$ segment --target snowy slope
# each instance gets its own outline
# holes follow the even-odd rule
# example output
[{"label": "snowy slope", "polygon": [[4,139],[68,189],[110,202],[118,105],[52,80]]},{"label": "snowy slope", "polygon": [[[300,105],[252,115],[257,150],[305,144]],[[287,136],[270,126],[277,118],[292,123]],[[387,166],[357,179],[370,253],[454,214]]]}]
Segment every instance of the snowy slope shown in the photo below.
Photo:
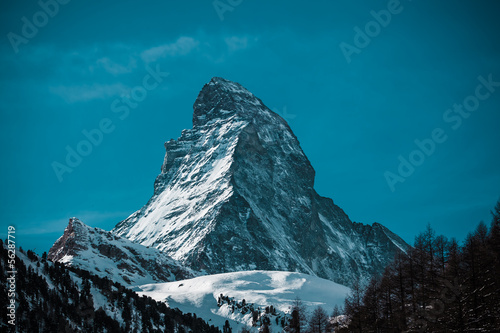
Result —
[{"label": "snowy slope", "polygon": [[100,277],[106,277],[126,286],[131,286],[148,283],[171,281],[192,277],[196,275],[194,272],[184,267],[166,254],[154,248],[149,248],[101,229],[89,227],[76,218],[71,218],[63,235],[58,239],[50,250],[48,256],[50,260],[86,270]]},{"label": "snowy slope", "polygon": [[378,224],[358,226],[330,199],[319,196],[314,189],[315,172],[288,124],[241,85],[221,78],[213,78],[201,91],[194,104],[193,128],[182,132],[179,138],[165,143],[166,153],[160,175],[156,178],[154,195],[145,206],[117,225],[111,232],[143,245],[154,247],[195,270],[204,270],[209,274],[259,269],[264,270],[297,271],[348,284],[357,278],[366,279],[376,273],[380,273],[396,254],[408,247],[401,239]]},{"label": "snowy slope", "polygon": [[[207,324],[198,318],[194,320],[192,316],[181,313],[178,309],[167,308],[164,304],[139,295],[121,285],[91,274],[81,269],[69,268],[62,264],[41,258],[31,251],[25,251],[15,248],[15,284],[16,296],[15,327],[7,323],[12,317],[5,316],[0,317],[0,332],[106,332],[124,333],[137,332],[145,333],[170,332],[194,332],[221,333],[218,329]],[[0,280],[5,281],[13,276],[6,260],[0,260]],[[0,257],[5,258],[13,256],[11,251],[0,239]],[[6,296],[2,299],[7,301],[8,290],[13,287],[3,282],[0,286],[0,294]]]},{"label": "snowy slope", "polygon": [[[233,193],[233,187],[228,176],[237,139],[230,135],[244,127],[246,123],[242,121],[236,121],[234,117],[224,120],[215,120],[198,131],[184,131],[182,140],[178,142],[169,141],[165,144],[170,150],[165,159],[165,164],[162,169],[165,174],[169,174],[170,163],[174,163],[177,167],[168,186],[162,186],[162,191],[155,190],[155,195],[143,209],[130,217],[128,221],[136,221],[137,217],[141,217],[140,223],[124,222],[121,228],[114,229],[116,233],[147,246],[154,246],[169,253],[172,257],[179,259],[183,258],[194,249],[214,226],[214,220],[221,206]],[[128,231],[124,234],[125,226]],[[170,237],[175,234],[179,237]]]},{"label": "snowy slope", "polygon": [[[232,298],[239,303],[244,299],[247,304],[253,304],[254,309],[260,308],[260,313],[265,312],[265,307],[272,305],[276,308],[278,314],[289,314],[292,304],[296,297],[300,298],[304,305],[310,312],[318,306],[322,306],[327,312],[331,313],[335,305],[342,306],[345,298],[351,289],[334,282],[305,274],[279,271],[246,271],[197,277],[192,279],[168,283],[150,284],[139,286],[135,290],[140,294],[149,296],[159,301],[165,301],[171,307],[178,307],[183,313],[194,313],[206,321],[219,327],[223,326],[226,320],[229,320],[234,333],[243,326],[252,326],[252,314],[248,312],[243,315],[236,305],[234,313],[232,307],[225,304],[218,306],[218,299],[221,294]],[[272,325],[276,326],[275,320],[271,320]]]}]

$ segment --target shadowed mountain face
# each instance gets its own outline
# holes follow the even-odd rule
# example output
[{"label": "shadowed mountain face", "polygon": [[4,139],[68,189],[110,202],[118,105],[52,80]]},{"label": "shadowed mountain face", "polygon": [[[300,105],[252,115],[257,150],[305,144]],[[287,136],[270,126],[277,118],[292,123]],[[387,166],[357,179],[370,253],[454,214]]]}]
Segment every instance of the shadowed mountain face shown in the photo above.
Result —
[{"label": "shadowed mountain face", "polygon": [[281,117],[270,110],[257,98],[239,84],[220,78],[213,78],[202,90],[194,103],[193,128],[182,132],[179,138],[165,143],[166,153],[160,174],[155,181],[154,194],[146,205],[116,226],[111,232],[137,243],[159,249],[192,269],[215,273],[257,269],[297,271],[315,275],[349,285],[355,278],[366,278],[381,271],[392,259],[397,252],[408,247],[405,242],[380,224],[375,223],[371,226],[351,222],[346,214],[330,199],[319,196],[314,189],[314,170],[289,126]]}]

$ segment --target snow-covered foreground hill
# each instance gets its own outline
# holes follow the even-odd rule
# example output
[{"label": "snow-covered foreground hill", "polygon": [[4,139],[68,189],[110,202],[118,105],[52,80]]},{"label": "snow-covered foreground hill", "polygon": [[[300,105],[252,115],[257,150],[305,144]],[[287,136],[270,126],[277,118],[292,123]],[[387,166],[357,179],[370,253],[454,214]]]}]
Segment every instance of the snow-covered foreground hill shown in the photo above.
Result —
[{"label": "snow-covered foreground hill", "polygon": [[[317,277],[295,272],[269,271],[245,271],[204,276],[173,282],[142,285],[135,289],[141,295],[147,295],[158,301],[163,301],[173,308],[178,308],[185,313],[194,313],[209,323],[222,328],[227,319],[235,333],[243,326],[252,326],[253,318],[252,310],[262,315],[266,312],[265,308],[272,305],[276,310],[275,315],[269,314],[272,326],[276,326],[276,318],[279,320],[289,313],[293,302],[298,297],[310,313],[319,305],[323,307],[330,314],[335,305],[342,306],[346,295],[351,291],[348,287]],[[229,297],[232,301],[228,302],[225,297]],[[221,293],[225,298],[219,300]]]}]

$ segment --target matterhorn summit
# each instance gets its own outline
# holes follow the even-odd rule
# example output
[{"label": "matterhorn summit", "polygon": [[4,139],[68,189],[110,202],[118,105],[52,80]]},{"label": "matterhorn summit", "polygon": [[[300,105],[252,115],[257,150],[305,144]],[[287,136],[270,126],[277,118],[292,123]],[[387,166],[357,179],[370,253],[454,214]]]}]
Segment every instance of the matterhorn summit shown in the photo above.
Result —
[{"label": "matterhorn summit", "polygon": [[216,77],[203,87],[194,104],[193,128],[184,130],[179,138],[165,143],[166,152],[161,171],[155,182],[153,195],[146,205],[116,226],[112,233],[140,244],[158,249],[192,269],[210,274],[248,270],[265,270],[298,271],[349,285],[355,278],[367,278],[383,269],[399,251],[405,251],[407,247],[405,242],[380,224],[366,225],[351,222],[346,214],[331,199],[322,197],[314,190],[315,171],[302,150],[298,140],[284,119],[265,106],[261,100],[237,83]]}]

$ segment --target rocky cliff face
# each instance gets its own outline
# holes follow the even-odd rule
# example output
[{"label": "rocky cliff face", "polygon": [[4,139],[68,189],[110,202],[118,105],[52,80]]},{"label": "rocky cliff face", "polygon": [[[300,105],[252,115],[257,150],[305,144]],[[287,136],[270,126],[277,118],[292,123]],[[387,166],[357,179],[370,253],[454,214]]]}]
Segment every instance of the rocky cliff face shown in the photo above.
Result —
[{"label": "rocky cliff face", "polygon": [[193,128],[182,132],[180,138],[165,143],[166,153],[160,174],[155,181],[154,194],[147,204],[113,229],[112,233],[146,246],[154,247],[195,270],[204,270],[208,273],[215,273],[257,269],[299,271],[347,284],[355,278],[364,278],[381,271],[397,252],[408,248],[406,243],[380,224],[366,225],[356,224],[330,199],[319,196],[314,189],[314,170],[289,126],[281,117],[270,110],[257,98],[239,84],[220,78],[213,78],[201,91],[194,105]]},{"label": "rocky cliff face", "polygon": [[107,277],[126,286],[133,286],[141,284],[180,280],[197,275],[171,258],[166,254],[154,248],[149,248],[135,243],[104,230],[96,228],[91,228],[76,218],[71,218],[68,225],[63,234],[54,244],[48,253],[48,259],[86,270],[100,277]]}]

